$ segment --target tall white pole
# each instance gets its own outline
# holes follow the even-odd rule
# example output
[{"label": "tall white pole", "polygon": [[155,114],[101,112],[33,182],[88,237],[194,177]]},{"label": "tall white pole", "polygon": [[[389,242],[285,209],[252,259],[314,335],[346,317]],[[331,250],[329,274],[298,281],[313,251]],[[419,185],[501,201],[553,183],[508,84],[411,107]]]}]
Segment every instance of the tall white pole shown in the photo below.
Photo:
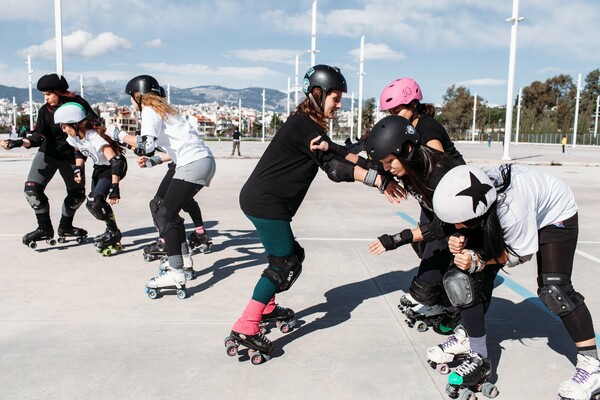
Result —
[{"label": "tall white pole", "polygon": [[353,141],[354,141],[353,133],[354,129],[354,92],[351,92],[351,102],[350,129],[350,140]]},{"label": "tall white pole", "polygon": [[597,135],[598,129],[598,120],[600,104],[600,96],[598,96],[597,99],[596,109],[595,118],[594,138],[595,140]]},{"label": "tall white pole", "polygon": [[33,130],[33,108],[32,87],[32,73],[33,73],[31,60],[31,56],[29,54],[28,56],[28,62],[27,60],[28,68],[28,80],[29,102],[29,109],[30,125],[29,127],[30,131]]},{"label": "tall white pole", "polygon": [[317,18],[317,0],[313,1],[312,9],[312,13],[311,34],[311,66],[317,65],[316,64],[316,40]]},{"label": "tall white pole", "polygon": [[517,146],[519,142],[520,124],[521,103],[522,101],[522,88],[520,88],[518,93],[517,112],[516,126],[515,139],[515,144],[517,144]]},{"label": "tall white pole", "polygon": [[170,83],[168,83],[167,86],[167,101],[169,105],[171,103],[170,92]]},{"label": "tall white pole", "polygon": [[241,134],[243,128],[242,124],[242,120],[241,103],[241,96],[238,100],[238,127]]},{"label": "tall white pole", "polygon": [[474,97],[473,111],[472,126],[472,142],[476,141],[475,140],[475,135],[476,121],[477,101],[477,95],[475,92]]},{"label": "tall white pole", "polygon": [[292,78],[288,77],[287,82],[287,115],[291,114],[290,113],[290,93],[291,89],[290,85],[291,83],[291,79]]},{"label": "tall white pole", "polygon": [[524,19],[518,16],[519,0],[513,0],[513,9],[511,18],[506,20],[512,24],[511,31],[508,79],[505,128],[504,137],[504,152],[502,160],[507,161],[511,160],[509,153],[510,140],[512,132],[513,101],[516,58],[517,35],[518,23]]},{"label": "tall white pole", "polygon": [[362,137],[362,110],[363,88],[364,66],[364,35],[361,36],[360,55],[359,78],[359,83],[358,106],[358,113],[357,134],[357,138]]},{"label": "tall white pole", "polygon": [[262,142],[266,141],[265,140],[265,123],[266,125],[265,116],[265,104],[266,102],[265,89],[263,89],[262,96]]},{"label": "tall white pole", "polygon": [[16,133],[16,126],[17,108],[16,97],[13,96],[13,128],[15,131]]},{"label": "tall white pole", "polygon": [[578,120],[579,108],[580,99],[581,83],[582,74],[580,73],[578,76],[577,86],[576,99],[575,115],[573,133],[573,138],[572,147],[574,148],[576,147],[577,139]]},{"label": "tall white pole", "polygon": [[61,4],[61,0],[55,0],[55,30],[56,52],[56,73],[59,75],[63,75],[63,53],[62,44],[63,46],[62,37],[62,29]]},{"label": "tall white pole", "polygon": [[84,75],[80,74],[80,95],[83,99],[84,97],[84,85],[83,76]]},{"label": "tall white pole", "polygon": [[298,82],[299,76],[299,56],[300,55],[296,54],[295,63],[295,87],[294,85],[295,95],[294,100],[295,108],[298,104],[298,93],[299,87]]}]

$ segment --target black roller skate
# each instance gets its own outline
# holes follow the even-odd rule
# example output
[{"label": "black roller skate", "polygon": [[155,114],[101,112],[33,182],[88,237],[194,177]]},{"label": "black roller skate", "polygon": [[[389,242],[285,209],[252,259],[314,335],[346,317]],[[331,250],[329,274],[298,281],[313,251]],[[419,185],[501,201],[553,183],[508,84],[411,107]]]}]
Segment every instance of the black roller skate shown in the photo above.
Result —
[{"label": "black roller skate", "polygon": [[175,290],[176,294],[179,299],[184,299],[187,297],[186,286],[186,277],[183,269],[169,268],[167,267],[166,269],[153,278],[149,280],[146,286],[146,293],[150,299],[156,299],[161,291],[166,290]]},{"label": "black roller skate", "polygon": [[52,246],[56,245],[56,240],[52,237],[54,237],[54,232],[52,228],[48,229],[43,229],[38,227],[37,229],[31,232],[24,235],[22,239],[24,245],[28,246],[29,248],[34,249],[37,247],[37,241],[46,241],[46,243]]},{"label": "black roller skate", "polygon": [[294,319],[295,314],[292,309],[283,307],[276,305],[272,312],[267,314],[263,314],[259,326],[260,331],[264,334],[267,330],[267,325],[272,322],[275,322],[276,325],[282,333],[288,333],[296,325],[296,321]]},{"label": "black roller skate", "polygon": [[58,232],[58,240],[57,238],[58,243],[64,243],[68,241],[67,238],[74,237],[77,243],[82,243],[87,238],[88,232],[81,228],[74,227],[62,228],[59,225]]},{"label": "black roller skate", "polygon": [[149,262],[153,261],[167,255],[164,241],[157,239],[155,242],[148,245],[143,248],[143,255],[144,261]]},{"label": "black roller skate", "polygon": [[105,232],[94,244],[96,247],[98,252],[107,257],[118,253],[123,250],[123,248],[120,242],[121,238],[121,232],[118,230],[111,230],[107,229]]},{"label": "black roller skate", "polygon": [[498,396],[499,392],[497,387],[492,383],[487,381],[491,374],[491,364],[489,359],[485,358],[474,352],[471,352],[466,360],[451,373],[448,378],[448,383],[446,387],[446,392],[450,398],[464,400],[477,400],[476,393],[481,392],[486,398],[494,398]]},{"label": "black roller skate", "polygon": [[197,250],[202,253],[205,253],[209,251],[212,245],[212,243],[209,238],[206,232],[201,234],[194,231],[188,236],[187,241],[191,252]]},{"label": "black roller skate", "polygon": [[401,297],[398,307],[406,317],[405,321],[409,327],[414,328],[420,332],[426,332],[430,326],[437,334],[447,335],[451,334],[460,320],[460,313],[455,309],[450,310],[446,307],[438,304],[432,306],[428,306],[420,303],[409,294],[406,294]]},{"label": "black roller skate", "polygon": [[270,360],[271,356],[270,355],[273,349],[273,344],[264,334],[260,333],[253,335],[246,335],[232,330],[230,336],[226,337],[224,342],[226,349],[228,355],[233,357],[238,354],[239,347],[244,346],[248,348],[248,354],[251,360],[252,364],[257,365],[261,364],[262,362]]},{"label": "black roller skate", "polygon": [[595,400],[600,399],[600,362],[598,359],[578,354],[575,374],[569,380],[564,382],[559,386],[558,395],[558,399],[565,400]]}]

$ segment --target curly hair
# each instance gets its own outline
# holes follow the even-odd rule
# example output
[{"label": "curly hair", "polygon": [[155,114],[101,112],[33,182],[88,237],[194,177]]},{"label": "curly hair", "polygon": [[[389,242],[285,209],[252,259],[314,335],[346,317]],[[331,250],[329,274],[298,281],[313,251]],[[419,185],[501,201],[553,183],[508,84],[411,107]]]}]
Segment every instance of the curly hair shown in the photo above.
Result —
[{"label": "curly hair", "polygon": [[166,120],[167,116],[174,115],[177,113],[174,107],[167,103],[164,97],[161,97],[153,93],[148,93],[142,96],[139,92],[135,92],[131,94],[136,103],[140,104],[140,97],[142,107],[150,107],[159,114],[162,119]]},{"label": "curly hair", "polygon": [[328,126],[323,109],[324,109],[324,104],[322,104],[322,96],[323,92],[321,88],[315,87],[311,92],[314,99],[320,109],[316,109],[308,96],[300,103],[292,114],[293,115],[304,113],[308,115],[319,125],[324,128],[327,133],[328,129]]}]

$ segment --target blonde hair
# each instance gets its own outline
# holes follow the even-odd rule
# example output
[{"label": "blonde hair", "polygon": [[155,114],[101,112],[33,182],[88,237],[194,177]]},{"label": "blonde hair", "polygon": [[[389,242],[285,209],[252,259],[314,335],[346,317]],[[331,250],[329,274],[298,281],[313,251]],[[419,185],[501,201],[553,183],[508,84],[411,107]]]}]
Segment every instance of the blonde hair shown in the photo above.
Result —
[{"label": "blonde hair", "polygon": [[174,115],[177,113],[174,107],[167,103],[164,97],[161,97],[153,93],[148,93],[142,96],[139,92],[135,92],[131,94],[138,105],[141,97],[141,103],[142,107],[149,107],[159,114],[162,119],[166,120],[167,116]]}]

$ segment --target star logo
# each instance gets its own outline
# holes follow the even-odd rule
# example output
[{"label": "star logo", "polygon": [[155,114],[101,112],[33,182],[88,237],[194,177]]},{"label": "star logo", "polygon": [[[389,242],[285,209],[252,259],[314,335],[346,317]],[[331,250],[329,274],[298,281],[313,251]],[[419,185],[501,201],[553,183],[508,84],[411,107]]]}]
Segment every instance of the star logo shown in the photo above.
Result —
[{"label": "star logo", "polygon": [[471,172],[469,172],[470,178],[470,186],[460,192],[458,192],[456,196],[466,196],[472,198],[473,206],[473,212],[476,212],[477,206],[480,202],[487,206],[487,200],[485,194],[493,187],[489,185],[480,182],[476,176]]}]

